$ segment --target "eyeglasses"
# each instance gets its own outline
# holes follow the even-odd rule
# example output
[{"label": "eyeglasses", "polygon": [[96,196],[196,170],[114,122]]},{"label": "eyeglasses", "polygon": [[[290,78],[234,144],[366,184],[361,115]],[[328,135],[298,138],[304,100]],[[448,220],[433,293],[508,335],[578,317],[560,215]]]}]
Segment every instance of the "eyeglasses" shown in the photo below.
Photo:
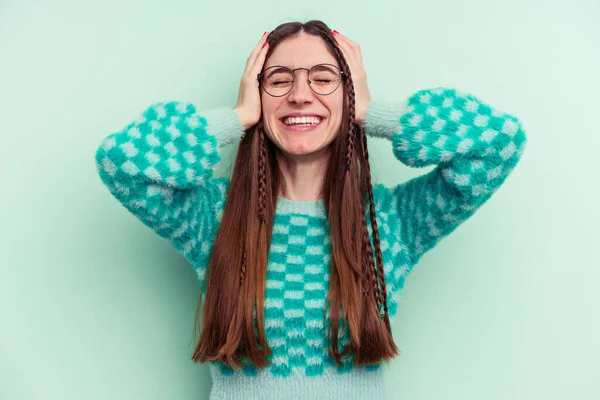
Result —
[{"label": "eyeglasses", "polygon": [[309,69],[307,68],[297,68],[293,70],[283,66],[273,66],[268,68],[256,76],[266,93],[274,97],[283,97],[291,91],[295,81],[295,71],[300,70],[304,70],[308,71],[308,84],[315,93],[321,95],[327,95],[333,93],[339,86],[344,75],[343,71],[340,71],[337,66],[330,64],[318,64]]}]

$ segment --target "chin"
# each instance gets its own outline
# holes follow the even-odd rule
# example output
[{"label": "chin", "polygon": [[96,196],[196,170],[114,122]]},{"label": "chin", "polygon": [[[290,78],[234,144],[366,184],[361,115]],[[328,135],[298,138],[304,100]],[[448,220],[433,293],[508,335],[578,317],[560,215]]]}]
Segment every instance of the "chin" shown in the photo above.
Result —
[{"label": "chin", "polygon": [[304,155],[313,153],[319,150],[313,146],[301,145],[286,145],[283,149],[284,152],[291,155]]},{"label": "chin", "polygon": [[300,143],[294,144],[287,143],[279,148],[288,155],[297,156],[303,156],[311,154],[321,153],[325,148],[322,144]]}]

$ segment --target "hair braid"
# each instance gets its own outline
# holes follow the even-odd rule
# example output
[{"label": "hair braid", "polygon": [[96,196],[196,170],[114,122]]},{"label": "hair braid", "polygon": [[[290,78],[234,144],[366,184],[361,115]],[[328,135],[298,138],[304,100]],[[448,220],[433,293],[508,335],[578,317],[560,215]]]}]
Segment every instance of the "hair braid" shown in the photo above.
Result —
[{"label": "hair braid", "polygon": [[258,185],[259,207],[258,211],[260,223],[265,225],[266,215],[266,171],[267,149],[263,127],[261,122],[258,127],[259,139],[259,143],[258,172]]},{"label": "hair braid", "polygon": [[355,95],[350,68],[349,67],[341,51],[338,46],[329,35],[324,33],[323,38],[329,43],[341,65],[341,69],[346,77],[343,79],[345,90],[348,94],[349,118],[349,126],[348,145],[346,157],[346,165],[347,163],[346,171],[350,171],[352,160],[354,156],[355,142],[355,125],[354,121],[355,113]]},{"label": "hair braid", "polygon": [[246,249],[244,248],[242,259],[241,267],[240,272],[240,287],[242,286],[246,271],[247,263],[247,258]]},{"label": "hair braid", "polygon": [[[385,283],[385,278],[382,260],[383,258],[380,246],[380,241],[376,218],[370,171],[368,149],[366,136],[363,131],[362,138],[362,148],[366,162],[365,165],[365,170],[367,181],[367,190],[369,198],[369,209],[374,242],[375,246],[378,278],[380,282],[379,289],[375,288],[376,290],[381,291],[382,300],[380,304],[383,303],[383,309],[385,322],[389,329],[389,323],[387,299],[387,289]],[[379,316],[381,311],[378,307],[378,314]]]},{"label": "hair braid", "polygon": [[[349,124],[348,146],[347,153],[347,167],[346,169],[348,173],[351,168],[352,160],[354,156],[354,152],[355,142],[354,144],[355,136],[354,123],[352,120]],[[351,116],[355,115],[355,100],[354,89],[348,91],[349,95],[348,97],[350,113]],[[348,79],[345,84],[347,88],[352,87],[352,83]]]},{"label": "hair braid", "polygon": [[[368,295],[372,290],[377,310],[380,310],[381,304],[381,296],[379,290],[377,290],[377,284],[376,270],[373,258],[373,254],[366,224],[366,219],[363,212],[363,215],[361,221],[363,228],[363,232],[367,230],[367,235],[363,235],[363,247],[365,251],[366,255],[367,263],[362,266],[368,280],[367,282],[366,279],[363,283],[365,293],[363,294]],[[372,288],[369,291],[369,285]]]}]

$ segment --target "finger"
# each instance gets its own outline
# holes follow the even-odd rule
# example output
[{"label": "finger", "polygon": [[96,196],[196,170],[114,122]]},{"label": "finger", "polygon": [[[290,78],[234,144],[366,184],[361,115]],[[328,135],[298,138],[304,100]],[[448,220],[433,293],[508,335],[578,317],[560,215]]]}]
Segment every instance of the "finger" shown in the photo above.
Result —
[{"label": "finger", "polygon": [[346,36],[342,34],[337,31],[336,30],[334,36],[337,38],[339,38],[344,42],[348,44],[352,47],[355,43]]},{"label": "finger", "polygon": [[251,53],[247,60],[246,65],[252,67],[255,63],[256,59],[258,55],[261,51],[263,47],[263,45],[266,41],[269,32],[265,32]]},{"label": "finger", "polygon": [[337,32],[335,33],[334,34],[334,38],[335,37],[339,47],[346,53],[350,53],[351,47],[348,42],[348,39],[344,36],[338,32]]},{"label": "finger", "polygon": [[265,42],[265,46],[261,47],[261,49],[256,58],[255,63],[253,66],[252,71],[253,77],[255,77],[262,71],[266,57],[267,51],[268,53],[269,46],[268,42]]},{"label": "finger", "polygon": [[[355,51],[349,45],[346,41],[346,39],[340,37],[340,39],[338,43],[338,46],[342,51],[349,64],[353,64],[355,63],[357,59],[357,55]],[[337,37],[341,34],[337,34],[335,36]]]},{"label": "finger", "polygon": [[339,38],[339,42],[348,48],[354,53],[358,55],[362,54],[361,53],[360,51],[360,47],[358,44],[351,40],[346,36],[336,31],[335,35],[336,39]]}]

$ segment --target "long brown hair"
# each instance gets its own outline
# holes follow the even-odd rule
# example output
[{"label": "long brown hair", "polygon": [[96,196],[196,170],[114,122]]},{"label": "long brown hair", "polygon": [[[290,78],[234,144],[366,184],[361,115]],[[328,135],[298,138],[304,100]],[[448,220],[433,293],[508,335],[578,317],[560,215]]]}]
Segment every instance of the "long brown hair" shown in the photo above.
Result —
[{"label": "long brown hair", "polygon": [[[337,364],[341,366],[341,358],[353,354],[356,365],[367,365],[390,359],[399,353],[392,337],[387,306],[387,294],[371,182],[366,136],[362,127],[355,124],[355,94],[350,70],[341,50],[337,46],[329,28],[322,21],[314,20],[304,23],[296,22],[281,24],[267,36],[269,47],[266,60],[280,42],[303,32],[320,37],[325,41],[341,66],[344,95],[342,122],[340,132],[330,145],[330,156],[321,193],[324,199],[330,227],[332,255],[329,287],[327,297],[331,323],[329,334],[331,343],[330,354]],[[205,276],[206,294],[204,304],[201,334],[192,358],[195,362],[220,361],[237,370],[245,366],[241,359],[246,358],[259,369],[268,365],[271,351],[267,343],[264,324],[264,302],[268,251],[270,244],[276,202],[279,194],[285,192],[285,182],[276,162],[276,145],[264,134],[262,118],[257,124],[246,131],[239,144],[225,206]],[[350,342],[341,352],[338,347],[340,317],[344,328],[349,328]],[[369,206],[375,252],[370,241],[365,215]],[[195,326],[198,330],[202,293],[199,300]]]}]

